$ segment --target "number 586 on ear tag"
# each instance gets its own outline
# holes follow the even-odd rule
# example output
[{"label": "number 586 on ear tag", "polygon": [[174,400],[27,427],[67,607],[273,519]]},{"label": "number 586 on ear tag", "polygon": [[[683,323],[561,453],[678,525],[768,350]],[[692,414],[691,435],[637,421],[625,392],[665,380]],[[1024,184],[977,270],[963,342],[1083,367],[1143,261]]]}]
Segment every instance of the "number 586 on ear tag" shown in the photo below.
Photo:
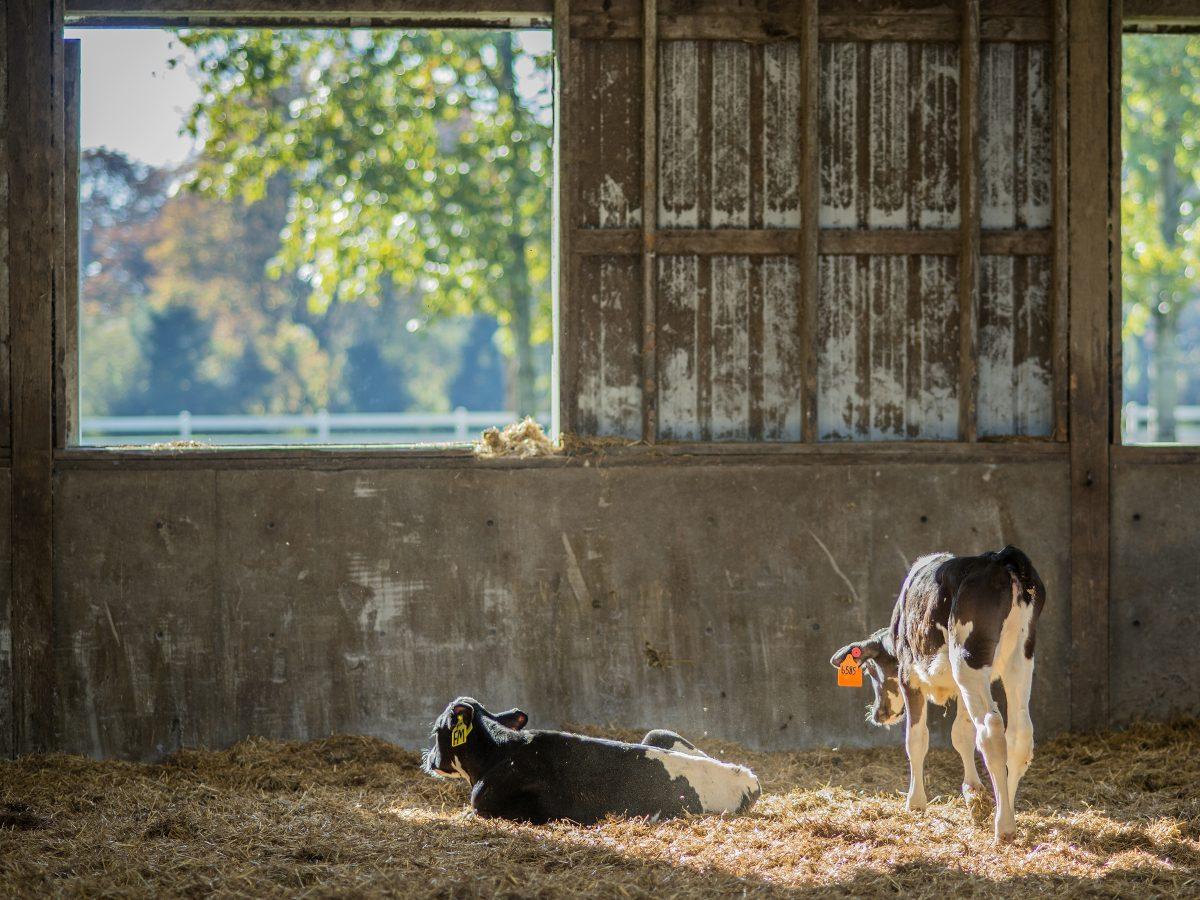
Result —
[{"label": "number 586 on ear tag", "polygon": [[855,687],[862,687],[862,671],[857,662],[849,653],[838,667],[838,686]]}]

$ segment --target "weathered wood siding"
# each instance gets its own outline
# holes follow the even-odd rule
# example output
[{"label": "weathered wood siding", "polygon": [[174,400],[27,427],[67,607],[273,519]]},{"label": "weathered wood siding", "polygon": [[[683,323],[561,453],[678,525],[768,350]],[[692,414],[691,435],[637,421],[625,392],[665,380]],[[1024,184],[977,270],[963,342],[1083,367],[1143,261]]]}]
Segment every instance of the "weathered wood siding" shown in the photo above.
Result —
[{"label": "weathered wood siding", "polygon": [[791,257],[711,256],[667,256],[659,259],[658,393],[659,437],[669,440],[799,440],[801,424],[799,305],[796,301],[799,270]]},{"label": "weathered wood siding", "polygon": [[822,256],[820,262],[820,291],[818,313],[818,434],[820,440],[953,440],[957,432],[958,402],[958,342],[957,257],[935,256]]},{"label": "weathered wood siding", "polygon": [[1048,258],[1032,256],[1012,257],[984,256],[982,260],[979,320],[979,366],[978,422],[980,436],[1013,435],[1048,436],[1053,426],[1052,366],[1051,361],[1052,343],[1050,297],[1050,267]]},{"label": "weathered wood siding", "polygon": [[984,43],[981,50],[980,109],[981,224],[984,229],[1048,228],[1051,223],[1051,52],[1048,44]]},{"label": "weathered wood siding", "polygon": [[641,225],[641,165],[642,73],[640,41],[574,41],[572,48],[574,63],[571,87],[578,111],[567,139],[577,186],[572,207],[576,226],[592,228],[629,228]]},{"label": "weathered wood siding", "polygon": [[572,296],[578,341],[576,352],[579,365],[574,400],[577,405],[576,420],[582,434],[639,438],[641,431],[642,397],[640,378],[641,288],[641,263],[637,257],[587,257],[577,260],[579,290]]},{"label": "weathered wood siding", "polygon": [[799,180],[800,53],[796,41],[759,46],[732,41],[663,41],[659,56],[659,225],[664,228],[797,228],[800,224]]},{"label": "weathered wood siding", "polygon": [[829,42],[820,44],[820,226],[844,228],[953,228],[959,224],[958,136],[959,132],[959,46],[950,43],[880,41],[876,42]]}]

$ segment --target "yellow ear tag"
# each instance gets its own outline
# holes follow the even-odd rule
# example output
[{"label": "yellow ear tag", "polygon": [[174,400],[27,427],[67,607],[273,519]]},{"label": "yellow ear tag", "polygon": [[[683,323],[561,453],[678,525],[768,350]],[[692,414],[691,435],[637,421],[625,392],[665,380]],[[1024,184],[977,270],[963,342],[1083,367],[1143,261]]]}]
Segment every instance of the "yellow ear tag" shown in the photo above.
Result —
[{"label": "yellow ear tag", "polygon": [[452,727],[451,738],[451,744],[452,748],[456,748],[466,743],[468,736],[473,729],[473,725],[464,723],[462,715],[458,715],[456,724]]},{"label": "yellow ear tag", "polygon": [[857,662],[849,653],[842,662],[838,670],[838,686],[851,687],[862,687],[862,671]]}]

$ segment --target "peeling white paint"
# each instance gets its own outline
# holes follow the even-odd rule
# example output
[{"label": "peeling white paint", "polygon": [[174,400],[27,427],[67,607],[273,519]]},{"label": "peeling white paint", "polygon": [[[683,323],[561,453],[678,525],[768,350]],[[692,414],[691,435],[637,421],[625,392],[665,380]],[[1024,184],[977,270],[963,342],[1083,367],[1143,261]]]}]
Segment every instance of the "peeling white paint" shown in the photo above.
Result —
[{"label": "peeling white paint", "polygon": [[1051,221],[1051,59],[1049,45],[988,42],[982,46],[980,74],[980,184],[981,222],[984,228],[1047,228]]},{"label": "peeling white paint", "polygon": [[[711,174],[710,179],[711,208],[709,218],[712,227],[746,228],[750,223],[749,195],[750,189],[750,47],[746,43],[727,41],[712,42],[712,135],[699,137],[710,141]],[[663,160],[662,165],[670,167],[670,160]]]},{"label": "peeling white paint", "polygon": [[695,440],[701,437],[695,357],[699,336],[697,329],[697,310],[699,298],[698,259],[694,256],[665,256],[658,259],[659,282],[658,299],[660,307],[658,339],[658,411],[660,436],[669,440]]},{"label": "peeling white paint", "polygon": [[661,43],[659,53],[659,203],[658,218],[661,227],[695,228],[699,226],[698,186],[697,181],[699,154],[698,115],[698,44],[694,41],[670,41]]},{"label": "peeling white paint", "polygon": [[799,304],[797,298],[799,271],[794,259],[790,257],[764,257],[760,262],[763,287],[763,434],[765,440],[798,441],[801,436],[802,418],[800,356]]},{"label": "peeling white paint", "polygon": [[713,256],[711,263],[712,364],[711,411],[711,431],[713,440],[744,440],[748,434],[750,403],[749,364],[749,258],[745,256]]},{"label": "peeling white paint", "polygon": [[762,221],[766,228],[800,228],[802,213],[799,202],[799,106],[801,94],[801,61],[798,42],[789,41],[767,44],[763,49],[763,138],[764,188],[762,194]]},{"label": "peeling white paint", "polygon": [[861,262],[856,256],[821,257],[818,317],[818,432],[821,440],[953,439],[957,431],[957,293],[955,261],[949,257],[919,257],[915,285],[910,285],[909,257],[876,255]]},{"label": "peeling white paint", "polygon": [[1053,427],[1053,383],[1049,326],[1050,272],[1049,259],[1042,257],[1004,257],[984,256],[981,261],[978,415],[980,435],[1048,435]]}]

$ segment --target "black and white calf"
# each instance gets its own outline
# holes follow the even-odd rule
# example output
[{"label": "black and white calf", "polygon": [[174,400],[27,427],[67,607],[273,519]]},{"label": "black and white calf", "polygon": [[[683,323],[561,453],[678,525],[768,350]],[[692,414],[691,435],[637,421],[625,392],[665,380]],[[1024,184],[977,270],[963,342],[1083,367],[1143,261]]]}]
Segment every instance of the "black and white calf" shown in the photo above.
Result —
[{"label": "black and white calf", "polygon": [[472,784],[470,802],[479,815],[541,824],[558,818],[591,825],[608,815],[667,817],[688,813],[744,812],[760,795],[759,780],[749,769],[712,759],[675,733],[658,729],[647,734],[642,743],[632,744],[554,731],[523,730],[528,718],[520,709],[494,715],[470,697],[461,697],[449,704],[434,725],[432,747],[425,753],[424,770],[433,775],[463,777]]},{"label": "black and white calf", "polygon": [[[908,573],[893,610],[891,624],[862,640],[839,649],[830,662],[838,667],[848,654],[857,655],[875,690],[868,721],[888,726],[907,716],[906,746],[910,764],[910,785],[906,802],[910,810],[923,810],[927,803],[923,779],[923,764],[929,742],[926,709],[927,700],[943,706],[951,697],[959,699],[951,739],[964,764],[963,794],[966,798],[983,789],[973,757],[977,747],[985,761],[996,801],[995,840],[1009,840],[1015,833],[1014,807],[1017,788],[1033,757],[1033,727],[1028,708],[1033,671],[1036,625],[1045,600],[1045,588],[1027,555],[1013,546],[972,557],[956,557],[944,552],[919,558]],[[998,679],[1003,684],[1009,717],[1006,729],[990,688]]]}]

